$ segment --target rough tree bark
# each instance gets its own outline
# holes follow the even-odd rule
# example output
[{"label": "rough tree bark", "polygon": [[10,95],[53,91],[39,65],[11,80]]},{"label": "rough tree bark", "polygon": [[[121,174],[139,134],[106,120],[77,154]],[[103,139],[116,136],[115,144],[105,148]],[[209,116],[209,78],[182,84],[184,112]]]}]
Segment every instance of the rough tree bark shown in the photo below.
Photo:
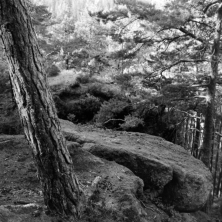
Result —
[{"label": "rough tree bark", "polygon": [[215,30],[214,39],[212,48],[211,63],[211,74],[209,77],[208,94],[207,101],[207,105],[205,118],[203,144],[202,150],[201,159],[208,168],[210,168],[211,147],[212,145],[213,124],[213,120],[215,107],[215,99],[216,85],[218,74],[218,65],[220,53],[220,40],[221,34],[222,12],[222,1],[218,1],[220,2],[217,12],[217,16]]},{"label": "rough tree bark", "polygon": [[6,56],[9,64],[11,81],[13,86],[13,91],[26,137],[32,147],[33,154],[38,171],[38,175],[42,186],[45,204],[51,212],[70,217],[75,219],[80,215],[83,208],[84,196],[73,170],[73,163],[67,148],[65,140],[61,132],[60,126],[55,107],[48,87],[46,74],[41,63],[41,55],[37,43],[35,33],[32,26],[30,17],[27,10],[27,6],[23,0],[0,0],[0,36],[3,43]]}]

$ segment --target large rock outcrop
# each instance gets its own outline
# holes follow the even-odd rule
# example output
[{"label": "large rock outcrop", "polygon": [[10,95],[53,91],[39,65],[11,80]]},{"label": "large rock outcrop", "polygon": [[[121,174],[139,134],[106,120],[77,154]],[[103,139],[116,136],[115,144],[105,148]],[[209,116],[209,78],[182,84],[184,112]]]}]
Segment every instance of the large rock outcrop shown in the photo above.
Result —
[{"label": "large rock outcrop", "polygon": [[168,142],[161,138],[145,134],[137,133],[113,132],[115,131],[106,130],[90,129],[86,127],[77,126],[68,121],[62,121],[61,122],[63,131],[67,139],[77,142],[83,149],[88,151],[95,155],[105,159],[114,161],[125,166],[131,170],[144,181],[145,189],[156,192],[156,194],[161,196],[168,203],[174,205],[177,210],[187,212],[196,211],[205,205],[212,188],[212,175],[202,162],[194,158],[185,150],[181,147],[172,143]]},{"label": "large rock outcrop", "polygon": [[75,171],[81,183],[84,187],[84,191],[87,197],[89,206],[88,205],[88,210],[92,210],[91,214],[97,212],[95,211],[101,212],[97,215],[98,217],[98,221],[108,220],[113,221],[114,214],[120,220],[125,220],[131,222],[146,222],[147,213],[144,208],[141,204],[138,198],[142,196],[143,190],[143,181],[132,173],[129,169],[114,162],[109,161],[99,158],[84,150],[78,147],[77,143],[70,143],[68,147],[73,160],[73,163],[75,167]]},{"label": "large rock outcrop", "polygon": [[[108,161],[95,156],[81,148],[83,147],[91,147],[94,143],[92,138],[88,140],[85,136],[90,136],[84,128],[80,133],[82,136],[70,133],[66,133],[68,138],[79,142],[69,142],[68,147],[74,162],[75,172],[79,179],[88,200],[83,217],[79,222],[90,222],[94,221],[99,222],[124,222],[161,222],[165,221],[174,222],[199,222],[216,221],[210,219],[205,215],[200,216],[197,211],[195,214],[171,212],[172,208],[164,205],[160,202],[154,204],[146,195],[147,191],[143,195],[143,181],[127,168],[118,164],[113,161]],[[43,198],[40,185],[37,179],[35,166],[32,159],[31,150],[23,135],[0,135],[0,221],[9,222],[49,222],[62,221],[58,219],[60,218],[49,216],[43,202]],[[108,134],[118,144],[119,142],[117,137],[108,131],[106,136],[103,134],[97,133],[103,136],[104,141],[108,140]],[[96,132],[90,135],[97,136],[93,139],[99,138]],[[72,129],[73,132],[73,126],[71,123]]]},{"label": "large rock outcrop", "polygon": [[[143,181],[131,171],[125,167],[120,165],[113,161],[108,161],[95,156],[79,147],[78,143],[70,142],[68,147],[74,163],[75,171],[87,198],[86,208],[82,219],[78,222],[87,222],[91,221],[102,222],[123,222],[160,222],[165,221],[174,222],[179,221],[183,215],[178,215],[176,218],[170,217],[163,211],[157,208],[154,204],[145,202],[141,199],[143,196]],[[40,186],[37,180],[35,167],[32,161],[31,149],[28,144],[24,136],[0,135],[0,155],[1,159],[0,164],[0,218],[0,222],[44,222],[63,221],[46,215],[46,209],[43,203],[43,198]],[[192,216],[188,215],[189,219]]]}]

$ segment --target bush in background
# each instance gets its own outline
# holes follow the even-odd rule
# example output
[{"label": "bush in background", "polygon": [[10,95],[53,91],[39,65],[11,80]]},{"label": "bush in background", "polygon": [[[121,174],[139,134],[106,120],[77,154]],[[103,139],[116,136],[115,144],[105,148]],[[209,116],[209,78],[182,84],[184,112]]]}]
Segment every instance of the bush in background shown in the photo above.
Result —
[{"label": "bush in background", "polygon": [[46,72],[49,78],[50,77],[54,77],[59,75],[60,71],[60,70],[57,66],[53,64],[52,66],[51,64],[51,66],[47,68]]},{"label": "bush in background", "polygon": [[73,85],[70,86],[65,88],[61,90],[57,93],[57,95],[61,100],[66,101],[67,101],[67,102],[75,99],[79,99],[82,95],[86,95],[85,94],[83,91],[84,90],[78,89],[80,87],[73,87]]},{"label": "bush in background", "polygon": [[127,115],[129,116],[125,116],[124,121],[126,121],[122,124],[120,124],[120,126],[123,130],[127,131],[136,132],[142,132],[144,127],[144,123],[143,119],[136,117],[132,115]]},{"label": "bush in background", "polygon": [[77,77],[76,78],[76,82],[82,84],[87,84],[87,83],[95,81],[94,78],[93,78],[88,74],[81,74]]},{"label": "bush in background", "polygon": [[114,98],[120,97],[119,93],[116,91],[110,88],[109,87],[108,85],[103,83],[98,82],[94,82],[96,83],[93,83],[87,86],[87,90],[86,90],[89,94],[99,98],[104,101],[106,101],[111,100],[109,99],[116,97]]},{"label": "bush in background", "polygon": [[[106,84],[86,74],[80,74],[76,79],[67,86],[63,85],[65,87],[54,87],[53,91],[55,95],[54,99],[59,117],[63,119],[68,119],[75,123],[86,123],[94,119],[94,117],[100,109],[101,106],[104,101],[107,101],[115,97],[120,99],[121,95],[117,87],[111,84]],[[61,72],[60,76],[63,74]]]},{"label": "bush in background", "polygon": [[125,98],[120,99],[118,98],[114,98],[110,100],[103,103],[98,113],[95,117],[97,125],[103,126],[109,128],[119,128],[120,126],[120,124],[124,122],[124,117],[128,115],[132,112],[132,104]]},{"label": "bush in background", "polygon": [[100,100],[97,98],[93,96],[89,95],[86,96],[88,97],[84,97],[77,100],[72,101],[67,104],[67,108],[68,112],[67,117],[69,120],[70,118],[72,122],[77,123],[86,123],[92,120],[97,112],[99,111],[101,104]]}]

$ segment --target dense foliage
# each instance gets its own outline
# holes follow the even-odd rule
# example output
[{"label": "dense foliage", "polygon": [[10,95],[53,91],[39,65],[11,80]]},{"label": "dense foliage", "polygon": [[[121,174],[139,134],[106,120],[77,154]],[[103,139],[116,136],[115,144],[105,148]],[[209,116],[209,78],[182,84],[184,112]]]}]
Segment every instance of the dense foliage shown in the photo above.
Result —
[{"label": "dense foliage", "polygon": [[[144,132],[161,136],[171,141],[175,141],[175,135],[179,135],[184,122],[184,114],[189,113],[201,115],[205,115],[208,99],[207,86],[210,74],[209,57],[211,53],[212,40],[214,36],[215,21],[214,16],[216,9],[214,4],[208,6],[209,1],[171,1],[165,6],[164,10],[155,8],[155,6],[144,1],[133,1],[119,0],[114,3],[105,1],[89,2],[70,2],[68,6],[64,4],[59,14],[55,8],[60,6],[56,0],[53,6],[45,2],[48,6],[37,4],[36,0],[29,4],[42,53],[45,60],[46,68],[60,118],[68,119],[76,123],[82,123],[93,122],[103,127]],[[218,84],[216,98],[216,105],[217,116],[220,116],[220,88]],[[6,68],[4,60],[1,66],[1,72],[5,72]],[[220,75],[217,80],[220,82]]]}]

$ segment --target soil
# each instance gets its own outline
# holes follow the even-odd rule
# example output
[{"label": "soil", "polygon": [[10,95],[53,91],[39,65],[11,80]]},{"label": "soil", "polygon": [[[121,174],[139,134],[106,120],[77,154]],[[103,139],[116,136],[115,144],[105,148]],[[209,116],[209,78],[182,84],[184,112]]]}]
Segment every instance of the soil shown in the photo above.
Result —
[{"label": "soil", "polygon": [[[0,211],[0,222],[47,222],[53,222],[60,221],[55,217],[47,216],[47,211],[44,205],[43,197],[40,185],[38,180],[35,166],[33,161],[30,147],[21,142],[21,139],[25,137],[23,136],[0,135]],[[200,222],[217,222],[222,221],[219,211],[219,200],[213,206],[209,216],[202,212],[198,212],[190,214],[181,214],[176,218],[180,218],[180,220],[175,219],[173,220],[164,220],[167,221],[173,221],[177,222],[181,221]],[[162,220],[155,220],[156,216],[155,212],[159,211],[157,207],[153,203],[149,203],[147,210],[149,213],[154,211],[152,221],[164,221]],[[89,127],[88,130],[96,131],[95,127]],[[91,219],[87,221],[99,222],[94,217],[94,220]],[[107,220],[103,220],[104,222],[113,221],[108,219]],[[189,219],[185,218],[189,215]]]},{"label": "soil", "polygon": [[12,136],[6,135],[0,137],[0,179],[0,205],[13,204],[42,203],[42,194],[39,182],[36,173],[36,169],[32,157],[29,146],[24,146],[23,142],[21,144],[19,139],[24,137],[22,135],[14,137],[15,139],[11,140]]}]

